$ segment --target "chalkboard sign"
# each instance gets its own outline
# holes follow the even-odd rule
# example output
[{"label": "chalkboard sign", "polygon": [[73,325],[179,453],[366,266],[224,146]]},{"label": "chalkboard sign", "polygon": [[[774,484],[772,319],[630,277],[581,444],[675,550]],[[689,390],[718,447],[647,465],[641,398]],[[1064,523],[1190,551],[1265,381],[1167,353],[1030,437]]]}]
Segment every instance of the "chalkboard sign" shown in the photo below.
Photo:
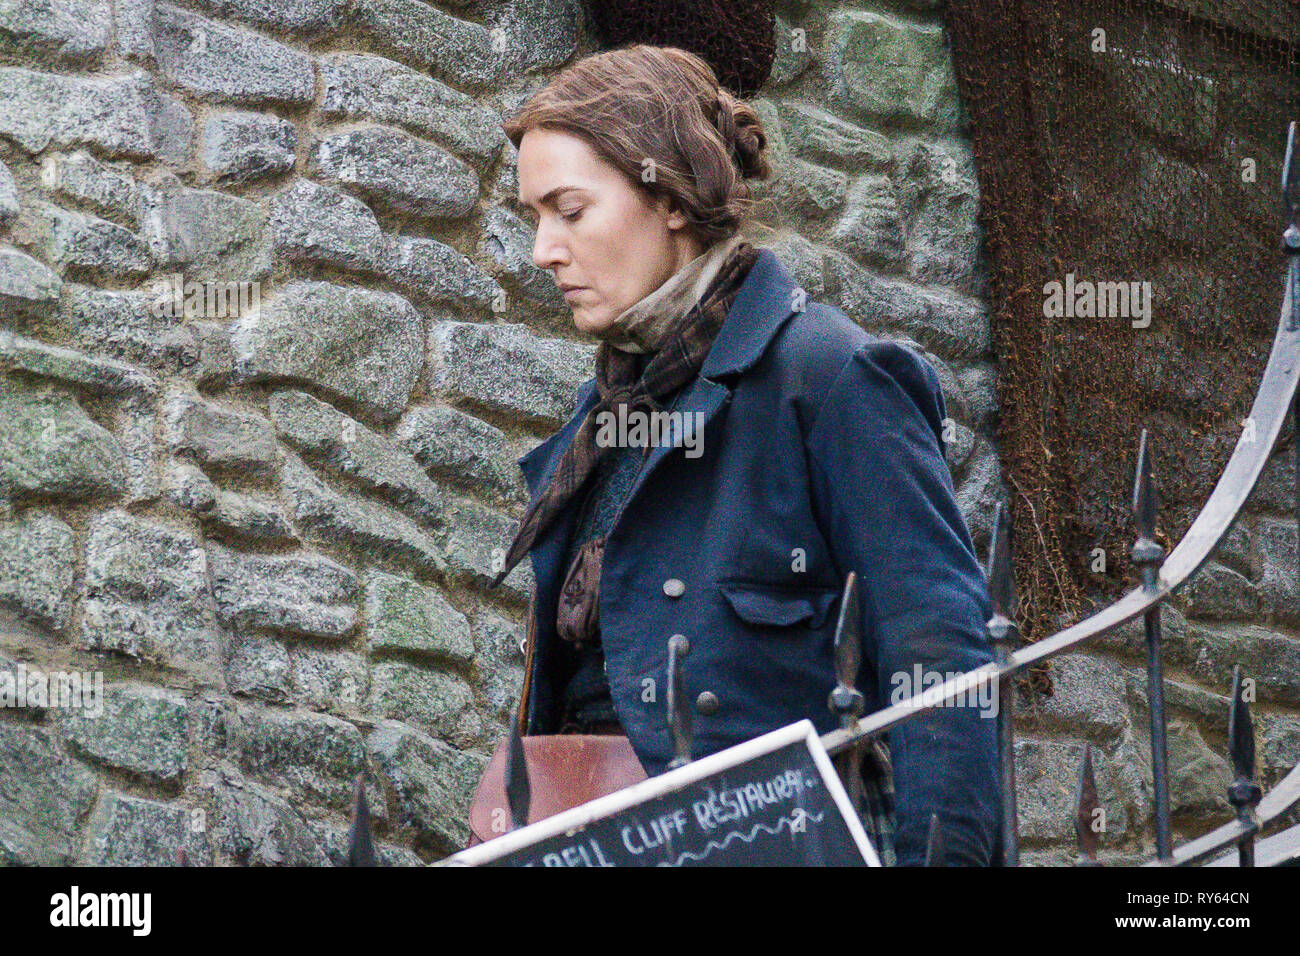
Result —
[{"label": "chalkboard sign", "polygon": [[804,720],[476,846],[443,862],[453,865],[528,866],[879,866],[879,861],[810,720]]}]

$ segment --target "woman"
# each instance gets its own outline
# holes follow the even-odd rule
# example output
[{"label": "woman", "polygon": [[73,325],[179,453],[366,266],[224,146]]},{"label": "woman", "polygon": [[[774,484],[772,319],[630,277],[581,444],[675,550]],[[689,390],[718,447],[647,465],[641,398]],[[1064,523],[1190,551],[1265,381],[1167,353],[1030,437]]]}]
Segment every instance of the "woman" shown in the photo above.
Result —
[{"label": "woman", "polygon": [[[693,748],[696,758],[807,717],[823,732],[837,725],[828,707],[837,601],[850,570],[859,576],[864,661],[859,683],[870,710],[886,705],[902,674],[963,672],[991,660],[983,628],[989,612],[986,585],[954,495],[941,444],[944,401],[933,368],[905,348],[871,337],[839,310],[807,300],[774,254],[747,241],[748,179],[768,176],[758,115],[725,92],[706,63],[681,49],[634,46],[586,58],[551,80],[505,126],[518,151],[519,199],[535,216],[534,262],[555,275],[579,331],[598,340],[596,376],[577,392],[577,412],[563,428],[520,460],[532,497],[497,581],[530,554],[537,584],[530,613],[520,729],[524,734],[625,733],[647,774],[662,773],[672,756],[662,691],[669,636],[685,634],[691,646],[685,674],[687,699],[695,703]],[[944,824],[948,863],[987,864],[996,855],[997,797],[994,720],[974,709],[941,708],[896,729],[890,737],[896,818],[869,827],[885,860],[920,864],[932,811]],[[657,412],[680,426],[669,442],[631,426]]]}]

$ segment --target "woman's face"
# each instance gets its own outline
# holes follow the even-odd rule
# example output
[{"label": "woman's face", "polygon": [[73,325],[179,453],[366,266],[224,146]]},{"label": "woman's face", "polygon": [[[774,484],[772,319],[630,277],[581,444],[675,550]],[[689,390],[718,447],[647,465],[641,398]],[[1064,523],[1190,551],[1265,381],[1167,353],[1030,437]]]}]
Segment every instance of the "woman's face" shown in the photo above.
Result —
[{"label": "woman's face", "polygon": [[686,221],[679,211],[669,211],[670,199],[653,202],[579,137],[551,129],[533,128],[522,137],[518,154],[519,202],[530,210],[536,232],[532,259],[539,268],[551,270],[558,286],[575,288],[564,295],[579,330],[592,335],[608,327],[621,312],[664,283],[680,267],[706,250],[686,229]]}]

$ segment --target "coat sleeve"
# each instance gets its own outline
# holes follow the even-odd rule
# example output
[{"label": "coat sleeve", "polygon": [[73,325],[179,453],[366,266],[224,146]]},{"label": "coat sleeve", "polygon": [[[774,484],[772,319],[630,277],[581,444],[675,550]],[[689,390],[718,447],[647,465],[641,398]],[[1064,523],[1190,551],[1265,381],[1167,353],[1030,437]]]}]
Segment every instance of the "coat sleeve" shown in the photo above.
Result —
[{"label": "coat sleeve", "polygon": [[[875,341],[859,346],[832,383],[806,437],[814,510],[841,576],[856,570],[862,611],[863,681],[874,681],[885,706],[923,690],[914,678],[945,677],[984,665],[993,658],[985,630],[990,608],[986,582],[957,503],[942,446],[943,397],[934,368],[909,350],[894,343]],[[930,814],[936,811],[944,828],[949,864],[987,865],[994,857],[1000,811],[994,707],[968,705],[936,708],[893,729],[888,737],[895,776],[898,865],[923,864]]]}]

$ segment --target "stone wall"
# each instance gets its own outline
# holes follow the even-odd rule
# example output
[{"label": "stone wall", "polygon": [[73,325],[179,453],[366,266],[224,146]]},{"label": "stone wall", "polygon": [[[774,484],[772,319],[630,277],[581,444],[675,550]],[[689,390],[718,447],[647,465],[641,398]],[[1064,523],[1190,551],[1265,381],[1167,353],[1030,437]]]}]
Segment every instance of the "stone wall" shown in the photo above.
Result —
[{"label": "stone wall", "polygon": [[[354,781],[364,775],[386,863],[428,862],[464,844],[466,803],[519,693],[523,612],[532,583],[526,562],[495,592],[484,589],[526,499],[515,461],[569,416],[575,387],[591,375],[592,346],[577,337],[549,275],[531,265],[531,234],[515,203],[514,152],[498,124],[556,68],[596,49],[575,0],[194,0],[182,5],[144,0],[0,2],[0,667],[11,673],[102,672],[103,714],[39,705],[0,710],[0,862],[170,863],[323,863],[340,860]],[[951,419],[949,456],[965,516],[982,551],[1002,488],[995,447],[996,401],[974,174],[937,2],[780,3],[777,62],[757,107],[768,125],[777,177],[762,188],[778,254],[813,298],[837,305],[872,332],[912,342],[939,370]],[[1144,704],[1131,641],[1114,640],[1105,654],[1071,656],[1019,745],[1026,838],[1051,863],[1070,829],[1068,798],[1083,737],[1096,740],[1115,853],[1131,852],[1150,800],[1140,767]],[[1221,661],[1245,653],[1284,705],[1300,694],[1300,667],[1292,639],[1242,622],[1201,626],[1174,614],[1174,646],[1186,670],[1169,691],[1180,722],[1172,740],[1180,804],[1195,830],[1223,811]],[[1286,474],[1271,476],[1272,513],[1241,534],[1192,602],[1212,616],[1246,618],[1294,594],[1295,524],[1283,521]],[[181,285],[179,313],[158,292],[178,274],[185,283],[245,283],[257,300],[233,312]],[[1295,762],[1300,726],[1281,712],[1265,717],[1262,759],[1268,770]]]}]

